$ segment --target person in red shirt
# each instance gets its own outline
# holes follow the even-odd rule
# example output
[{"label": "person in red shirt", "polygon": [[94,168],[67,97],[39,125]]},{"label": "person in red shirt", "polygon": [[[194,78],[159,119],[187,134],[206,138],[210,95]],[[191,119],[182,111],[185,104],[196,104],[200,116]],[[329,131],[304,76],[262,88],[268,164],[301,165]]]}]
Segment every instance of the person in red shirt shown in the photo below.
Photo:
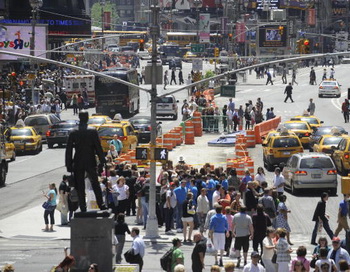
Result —
[{"label": "person in red shirt", "polygon": [[342,103],[342,107],[341,107],[344,118],[345,123],[348,123],[349,121],[349,103],[348,99],[344,99],[346,100]]}]

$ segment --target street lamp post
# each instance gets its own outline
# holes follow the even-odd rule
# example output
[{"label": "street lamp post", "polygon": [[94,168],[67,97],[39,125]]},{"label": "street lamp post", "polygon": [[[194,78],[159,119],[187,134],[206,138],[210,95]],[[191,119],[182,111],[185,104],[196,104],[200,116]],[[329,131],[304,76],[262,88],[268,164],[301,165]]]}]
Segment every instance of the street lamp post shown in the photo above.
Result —
[{"label": "street lamp post", "polygon": [[[35,28],[37,17],[37,13],[39,8],[41,8],[43,4],[43,0],[29,0],[32,10],[31,26],[32,28],[30,42],[30,55],[33,56],[35,55]],[[34,94],[35,76],[32,80],[31,93],[31,99],[34,107]],[[31,68],[33,72],[34,70],[34,61],[31,61]]]},{"label": "street lamp post", "polygon": [[199,16],[200,12],[200,8],[202,5],[202,0],[194,0],[194,2],[193,3],[196,9],[196,13],[197,25],[197,41],[198,45],[200,42],[199,31],[200,21],[200,17],[199,19],[200,15]]},{"label": "street lamp post", "polygon": [[[102,37],[103,37],[104,37],[104,12],[105,0],[101,0],[100,4],[101,8],[101,23]],[[102,53],[104,50],[104,48],[105,40],[102,38],[101,44],[102,48]]]}]

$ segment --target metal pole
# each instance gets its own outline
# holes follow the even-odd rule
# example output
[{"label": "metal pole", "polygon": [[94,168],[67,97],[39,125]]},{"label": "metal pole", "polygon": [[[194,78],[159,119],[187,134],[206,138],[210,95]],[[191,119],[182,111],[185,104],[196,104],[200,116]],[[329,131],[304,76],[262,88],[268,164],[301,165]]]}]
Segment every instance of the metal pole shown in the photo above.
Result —
[{"label": "metal pole", "polygon": [[[146,238],[155,238],[159,237],[158,232],[158,222],[156,214],[156,163],[154,159],[154,149],[156,145],[156,130],[152,128],[151,132],[150,151],[150,166],[149,209],[149,213],[147,221],[146,230]],[[156,0],[154,0],[151,7],[153,20],[152,21],[152,25],[150,29],[150,33],[152,38],[152,65],[151,72],[152,70],[151,87],[151,127],[156,128],[156,109],[157,87],[157,42],[159,35],[160,30],[158,21],[159,15],[159,8]]]},{"label": "metal pole", "polygon": [[[34,8],[32,8],[32,17],[31,24],[32,28],[30,42],[30,55],[33,56],[35,55],[35,33],[36,15],[36,11],[38,11]],[[33,77],[33,78],[31,81],[32,84],[31,89],[31,99],[34,107],[34,93],[35,77]],[[34,70],[34,62],[32,59],[31,63],[31,67],[32,73]]]},{"label": "metal pole", "polygon": [[[103,0],[100,5],[101,5],[101,18],[102,28],[101,26],[102,30],[102,35],[104,38],[104,4],[106,3],[102,2],[105,0]],[[101,45],[102,47],[102,53],[104,50],[104,45],[105,41],[103,37],[102,39]]]}]

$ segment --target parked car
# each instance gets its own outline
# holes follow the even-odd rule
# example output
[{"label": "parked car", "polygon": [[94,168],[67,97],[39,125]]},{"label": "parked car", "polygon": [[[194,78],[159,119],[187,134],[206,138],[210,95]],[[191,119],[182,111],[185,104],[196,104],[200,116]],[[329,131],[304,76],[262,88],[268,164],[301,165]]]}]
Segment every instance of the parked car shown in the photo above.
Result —
[{"label": "parked car", "polygon": [[335,80],[323,80],[320,84],[319,86],[318,95],[320,98],[324,96],[334,96],[339,98],[341,95],[341,85]]},{"label": "parked car", "polygon": [[177,104],[179,101],[175,99],[176,98],[172,95],[165,95],[167,96],[159,97],[157,98],[156,103],[156,116],[160,116],[162,117],[166,116],[170,116],[174,119],[172,120],[177,120],[178,116],[178,106]]},{"label": "parked car", "polygon": [[[130,119],[129,120],[130,122],[138,132],[138,142],[141,143],[149,143],[150,141],[152,128],[151,127],[151,117],[149,116],[137,116]],[[162,135],[162,128],[161,126],[162,122],[157,122],[156,133],[157,137]]]},{"label": "parked car", "polygon": [[62,121],[51,126],[49,130],[47,131],[46,135],[46,139],[48,146],[48,148],[52,148],[56,143],[60,147],[64,144],[66,144],[70,133],[74,130],[78,128],[79,122],[78,120],[65,120],[67,121]]},{"label": "parked car", "polygon": [[25,118],[24,123],[26,126],[30,126],[34,127],[37,132],[37,133],[41,135],[43,139],[46,139],[46,133],[49,129],[49,127],[61,121],[55,114],[36,114],[34,115],[30,115]]},{"label": "parked car", "polygon": [[336,168],[331,158],[327,155],[323,153],[299,153],[291,156],[283,170],[283,175],[285,179],[285,183],[287,187],[291,188],[292,194],[296,194],[300,189],[328,189],[332,195],[336,195],[337,191],[337,173]]}]

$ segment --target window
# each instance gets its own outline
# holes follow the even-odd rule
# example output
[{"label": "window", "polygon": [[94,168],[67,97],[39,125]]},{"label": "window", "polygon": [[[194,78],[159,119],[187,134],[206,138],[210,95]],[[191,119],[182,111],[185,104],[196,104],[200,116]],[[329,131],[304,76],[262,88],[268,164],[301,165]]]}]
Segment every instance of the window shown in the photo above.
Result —
[{"label": "window", "polygon": [[296,147],[301,146],[296,138],[278,138],[274,140],[273,147]]},{"label": "window", "polygon": [[122,128],[118,127],[103,127],[98,130],[98,133],[100,137],[106,136],[109,137],[113,137],[116,133],[119,136],[124,136],[124,134]]},{"label": "window", "polygon": [[342,138],[338,137],[328,137],[324,139],[323,144],[326,145],[336,145],[340,142]]},{"label": "window", "polygon": [[339,144],[338,148],[339,146],[339,150],[344,151],[346,147],[346,141],[344,138]]},{"label": "window", "polygon": [[290,161],[290,167],[295,168],[297,167],[298,159],[298,157],[294,156],[293,155]]},{"label": "window", "polygon": [[333,168],[333,164],[330,158],[326,157],[312,157],[308,158],[305,158],[301,159],[300,166],[301,169],[306,168],[316,169],[329,168]]},{"label": "window", "polygon": [[32,131],[29,129],[15,129],[11,130],[11,136],[32,136]]}]

